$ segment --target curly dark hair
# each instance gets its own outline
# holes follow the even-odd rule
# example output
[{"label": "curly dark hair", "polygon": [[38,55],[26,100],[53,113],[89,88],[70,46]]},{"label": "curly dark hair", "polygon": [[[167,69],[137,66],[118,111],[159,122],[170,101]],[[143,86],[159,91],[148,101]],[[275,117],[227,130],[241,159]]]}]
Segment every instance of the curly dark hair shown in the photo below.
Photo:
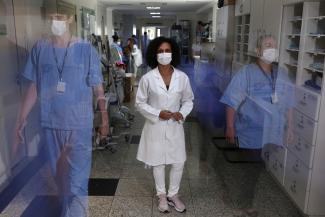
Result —
[{"label": "curly dark hair", "polygon": [[179,47],[176,42],[172,39],[164,37],[157,37],[149,43],[146,54],[146,60],[148,65],[152,68],[156,68],[158,65],[157,56],[157,52],[162,43],[166,43],[170,44],[172,52],[172,58],[171,65],[175,67],[177,67],[180,63],[181,60],[180,55],[180,51]]}]

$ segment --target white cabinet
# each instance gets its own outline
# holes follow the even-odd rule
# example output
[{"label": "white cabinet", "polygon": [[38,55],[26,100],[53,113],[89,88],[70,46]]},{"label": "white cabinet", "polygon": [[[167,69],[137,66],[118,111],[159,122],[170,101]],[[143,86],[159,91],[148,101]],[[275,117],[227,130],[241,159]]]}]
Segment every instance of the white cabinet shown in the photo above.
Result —
[{"label": "white cabinet", "polygon": [[307,197],[310,188],[311,170],[305,166],[303,162],[298,159],[294,154],[289,151],[288,153],[285,171],[285,177],[284,184],[285,188],[291,197],[304,212],[306,211],[307,207],[307,201],[308,203]]},{"label": "white cabinet", "polygon": [[309,1],[284,0],[280,50],[280,66],[286,68],[292,80],[296,84],[295,107],[292,123],[294,137],[287,145],[287,156],[285,161],[284,182],[284,188],[299,208],[308,216],[325,216],[325,187],[324,183],[325,177],[325,135],[324,131],[325,125],[325,88],[323,80],[325,57],[325,35],[323,31],[325,28],[324,16],[325,18],[325,1],[321,0]]},{"label": "white cabinet", "polygon": [[258,37],[262,34],[263,18],[263,12],[264,0],[251,0],[251,6],[250,17],[251,15],[250,24],[249,39],[248,48],[248,52],[255,53],[256,45]]},{"label": "white cabinet", "polygon": [[289,142],[288,146],[289,150],[297,156],[308,168],[312,168],[313,161],[314,157],[315,146],[304,138],[298,133],[295,132],[294,135],[295,133],[293,140]]},{"label": "white cabinet", "polygon": [[319,116],[320,98],[319,94],[317,94],[303,87],[297,87],[296,90],[296,106],[297,110],[298,110],[306,115],[310,118],[316,121],[317,121]]},{"label": "white cabinet", "polygon": [[249,38],[249,49],[248,47],[249,52],[255,52],[256,44],[257,40],[261,35],[270,34],[276,37],[276,39],[279,39],[279,35],[281,23],[282,7],[282,0],[251,0],[251,8],[250,12],[251,18]]},{"label": "white cabinet", "polygon": [[248,14],[250,13],[251,1],[252,0],[236,0],[235,9],[235,16],[238,16]]},{"label": "white cabinet", "polygon": [[317,129],[317,122],[314,121],[303,114],[297,111],[295,111],[293,117],[293,129],[296,133],[302,137],[308,142],[313,145],[314,145],[316,137]]},{"label": "white cabinet", "polygon": [[[228,36],[228,32],[229,18],[231,12],[231,6],[225,6],[227,7],[223,7],[217,10],[217,14],[216,33],[216,38],[223,39],[224,39]],[[233,14],[233,12],[232,11],[232,16]],[[233,7],[232,9],[233,10]]]},{"label": "white cabinet", "polygon": [[281,22],[282,10],[282,0],[264,0],[263,15],[263,24],[262,29],[266,34],[270,34],[277,38],[279,43],[279,38]]}]

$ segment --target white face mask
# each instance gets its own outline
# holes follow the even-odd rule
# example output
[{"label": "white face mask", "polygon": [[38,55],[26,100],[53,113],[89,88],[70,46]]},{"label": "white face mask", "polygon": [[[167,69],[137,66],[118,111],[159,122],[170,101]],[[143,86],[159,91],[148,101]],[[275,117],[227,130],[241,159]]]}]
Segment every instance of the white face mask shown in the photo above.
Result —
[{"label": "white face mask", "polygon": [[161,53],[157,54],[157,59],[158,63],[162,65],[166,65],[170,64],[170,63],[172,60],[172,53]]},{"label": "white face mask", "polygon": [[117,45],[121,45],[121,42],[119,41],[118,40]]},{"label": "white face mask", "polygon": [[276,62],[278,57],[277,49],[273,48],[268,48],[264,50],[262,56],[260,58],[262,61],[268,64],[271,64],[272,62]]},{"label": "white face mask", "polygon": [[53,19],[51,29],[53,34],[57,36],[62,36],[67,30],[67,28],[66,21],[62,21],[54,20]]}]

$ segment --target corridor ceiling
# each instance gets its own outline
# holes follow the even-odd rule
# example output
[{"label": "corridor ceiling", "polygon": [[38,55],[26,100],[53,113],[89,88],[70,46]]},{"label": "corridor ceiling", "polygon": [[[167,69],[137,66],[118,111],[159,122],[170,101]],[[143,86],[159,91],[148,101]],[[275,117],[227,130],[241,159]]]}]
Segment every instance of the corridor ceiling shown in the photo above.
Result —
[{"label": "corridor ceiling", "polygon": [[[172,16],[178,13],[187,12],[191,12],[195,13],[199,10],[207,5],[215,1],[213,0],[100,0],[101,3],[106,6],[123,13],[124,14],[132,14],[138,16],[147,17],[151,17],[150,12],[154,12],[159,11],[162,16]],[[160,10],[149,10],[145,7],[160,7]]]}]

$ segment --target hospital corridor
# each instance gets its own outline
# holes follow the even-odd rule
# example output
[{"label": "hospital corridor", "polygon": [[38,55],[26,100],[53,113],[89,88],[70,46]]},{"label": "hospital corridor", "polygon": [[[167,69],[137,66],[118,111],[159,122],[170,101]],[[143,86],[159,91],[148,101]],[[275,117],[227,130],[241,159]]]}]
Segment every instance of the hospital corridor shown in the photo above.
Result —
[{"label": "hospital corridor", "polygon": [[325,217],[325,96],[323,79],[325,59],[325,0],[64,0],[0,0],[0,217],[246,217]]}]

